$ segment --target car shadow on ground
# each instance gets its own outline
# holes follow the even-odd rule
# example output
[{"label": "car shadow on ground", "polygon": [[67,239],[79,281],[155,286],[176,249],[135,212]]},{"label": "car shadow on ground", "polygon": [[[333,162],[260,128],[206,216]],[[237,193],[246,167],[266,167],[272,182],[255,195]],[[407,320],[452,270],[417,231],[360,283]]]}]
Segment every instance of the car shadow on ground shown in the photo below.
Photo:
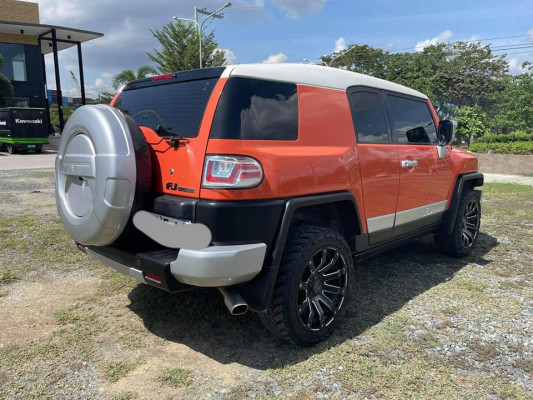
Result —
[{"label": "car shadow on ground", "polygon": [[351,293],[344,319],[330,339],[311,348],[306,348],[284,343],[272,337],[261,323],[257,314],[250,312],[241,316],[231,316],[224,305],[222,297],[216,289],[198,289],[172,295],[147,285],[138,285],[129,293],[130,309],[141,317],[147,329],[155,335],[169,341],[183,344],[223,364],[235,362],[250,367],[263,370],[297,363],[348,340],[352,340],[387,316],[402,308],[407,302],[424,292],[448,280],[469,263],[484,265],[490,263],[484,257],[489,250],[497,245],[497,239],[481,232],[475,250],[470,256],[463,259],[451,258],[437,253],[431,236],[418,239],[383,254],[355,263]]}]

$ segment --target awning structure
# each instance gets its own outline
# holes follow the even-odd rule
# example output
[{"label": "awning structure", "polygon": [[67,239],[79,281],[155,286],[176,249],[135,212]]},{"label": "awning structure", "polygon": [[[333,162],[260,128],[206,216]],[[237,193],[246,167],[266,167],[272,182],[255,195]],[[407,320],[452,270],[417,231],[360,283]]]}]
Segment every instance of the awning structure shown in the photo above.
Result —
[{"label": "awning structure", "polygon": [[[81,43],[104,36],[102,33],[88,31],[59,26],[39,24],[0,21],[0,33],[25,36],[36,37],[41,50],[45,88],[46,83],[45,55],[53,53],[54,59],[57,97],[60,128],[62,132],[64,125],[64,120],[62,106],[62,98],[60,78],[58,58],[58,52],[77,45],[82,105],[86,103]],[[46,103],[47,112],[49,118],[48,101]]]}]

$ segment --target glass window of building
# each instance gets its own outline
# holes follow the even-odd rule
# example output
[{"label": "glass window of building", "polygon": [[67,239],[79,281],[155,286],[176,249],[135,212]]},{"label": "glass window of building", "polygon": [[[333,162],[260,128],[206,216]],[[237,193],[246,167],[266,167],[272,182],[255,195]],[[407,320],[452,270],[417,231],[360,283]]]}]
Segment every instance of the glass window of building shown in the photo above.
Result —
[{"label": "glass window of building", "polygon": [[0,72],[12,81],[27,81],[26,65],[24,45],[18,44],[0,43],[0,55],[3,59],[3,66]]}]

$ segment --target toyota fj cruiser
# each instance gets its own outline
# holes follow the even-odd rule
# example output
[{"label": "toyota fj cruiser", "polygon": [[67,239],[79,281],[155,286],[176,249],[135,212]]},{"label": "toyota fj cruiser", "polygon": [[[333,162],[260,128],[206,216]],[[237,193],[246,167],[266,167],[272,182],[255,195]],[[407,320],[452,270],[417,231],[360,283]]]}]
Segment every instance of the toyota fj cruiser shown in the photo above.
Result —
[{"label": "toyota fj cruiser", "polygon": [[469,255],[477,239],[480,223],[480,191],[474,188],[483,185],[483,175],[477,171],[477,159],[470,153],[451,147],[456,123],[439,120],[427,96],[404,86],[352,72],[318,66],[281,64],[277,65],[243,65],[187,71],[133,81],[117,94],[110,105],[90,105],[79,108],[70,118],[64,130],[56,161],[56,195],[59,214],[67,231],[87,255],[139,281],[174,293],[194,287],[219,287],[229,311],[236,315],[250,309],[260,313],[261,319],[274,335],[297,344],[311,345],[327,337],[339,321],[348,295],[353,260],[365,258],[420,235],[434,233],[437,247],[453,256]]}]

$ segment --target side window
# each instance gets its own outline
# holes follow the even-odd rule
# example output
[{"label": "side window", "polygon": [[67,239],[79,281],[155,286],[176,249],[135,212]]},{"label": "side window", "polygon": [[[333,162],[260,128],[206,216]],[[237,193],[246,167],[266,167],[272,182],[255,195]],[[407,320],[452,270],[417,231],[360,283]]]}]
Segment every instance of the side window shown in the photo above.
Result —
[{"label": "side window", "polygon": [[434,122],[426,102],[408,99],[391,95],[387,95],[386,103],[389,114],[392,132],[397,138],[398,144],[402,144],[423,143],[421,144],[437,143],[437,134]]},{"label": "side window", "polygon": [[389,135],[385,112],[382,103],[379,92],[358,91],[351,94],[351,101],[352,111],[356,134],[358,143],[389,143]]},{"label": "side window", "polygon": [[223,90],[213,121],[210,134],[210,138],[221,139],[268,140],[296,140],[298,136],[298,97],[296,84],[239,77],[233,77],[228,80]]}]

